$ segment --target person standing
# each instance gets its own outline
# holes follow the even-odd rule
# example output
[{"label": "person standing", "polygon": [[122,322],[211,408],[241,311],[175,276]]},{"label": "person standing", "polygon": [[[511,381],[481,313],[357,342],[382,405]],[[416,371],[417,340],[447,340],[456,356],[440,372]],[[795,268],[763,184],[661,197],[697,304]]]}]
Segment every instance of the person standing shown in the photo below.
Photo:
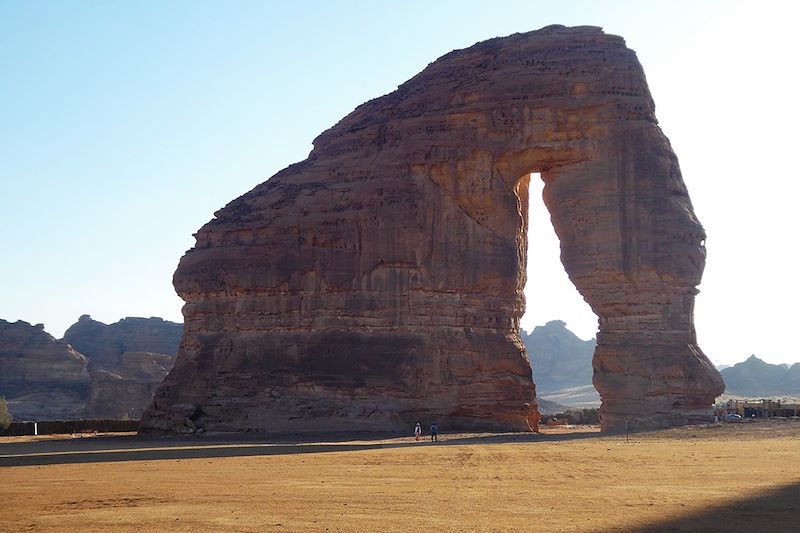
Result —
[{"label": "person standing", "polygon": [[420,440],[422,431],[420,423],[418,422],[415,427],[414,432],[415,436],[415,440],[418,441]]},{"label": "person standing", "polygon": [[437,441],[438,443],[438,428],[435,422],[431,425],[430,429],[431,441]]}]

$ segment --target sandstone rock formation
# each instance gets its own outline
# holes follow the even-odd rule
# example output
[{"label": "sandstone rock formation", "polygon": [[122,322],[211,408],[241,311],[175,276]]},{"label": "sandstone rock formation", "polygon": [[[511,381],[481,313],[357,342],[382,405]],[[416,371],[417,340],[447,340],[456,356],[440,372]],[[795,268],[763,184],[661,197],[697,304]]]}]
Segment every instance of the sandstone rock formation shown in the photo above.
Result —
[{"label": "sandstone rock formation", "polygon": [[693,212],[676,157],[657,123],[642,67],[620,37],[605,34],[597,27],[555,27],[490,40],[444,55],[391,94],[366,102],[316,139],[311,154],[223,208],[196,235],[196,246],[182,258],[173,283],[184,301],[185,330],[176,366],[159,389],[142,423],[151,431],[175,431],[197,427],[216,430],[314,431],[364,429],[408,431],[416,420],[436,420],[442,428],[525,429],[526,409],[535,409],[535,393],[517,327],[524,308],[528,182],[534,171],[545,180],[544,199],[561,242],[562,261],[570,277],[601,321],[594,361],[594,382],[602,397],[602,427],[620,429],[627,417],[640,427],[681,424],[711,418],[711,403],[724,387],[717,372],[696,344],[692,307],[704,265],[704,231]]},{"label": "sandstone rock formation", "polygon": [[533,368],[533,378],[537,388],[537,399],[541,413],[546,414],[542,406],[549,402],[562,406],[561,411],[567,408],[595,408],[600,406],[599,394],[592,384],[593,375],[592,360],[596,344],[596,340],[582,340],[569,330],[563,321],[553,320],[542,326],[537,326],[529,335],[522,329],[520,335]]},{"label": "sandstone rock formation", "polygon": [[725,392],[729,394],[748,396],[765,397],[784,395],[800,395],[800,363],[796,363],[790,367],[785,364],[769,364],[752,354],[747,360],[720,371],[726,386]]},{"label": "sandstone rock formation", "polygon": [[[0,394],[9,398],[9,408],[16,419],[39,420],[94,418],[123,418],[138,419],[151,401],[155,390],[173,366],[183,325],[156,318],[126,318],[112,325],[91,320],[87,314],[68,330],[63,340],[57,340],[44,331],[43,325],[32,326],[25,322],[9,323],[0,319]],[[92,360],[66,342],[67,337],[92,356]],[[167,353],[153,353],[162,349]]]},{"label": "sandstone rock formation", "polygon": [[542,394],[566,388],[592,385],[592,359],[596,344],[596,340],[582,340],[566,327],[566,322],[554,319],[543,326],[536,326],[529,335],[522,331],[520,335],[533,368],[533,377],[537,387],[537,393]]},{"label": "sandstone rock formation", "polygon": [[174,364],[174,355],[143,352],[125,352],[121,357],[120,364],[112,371],[102,369],[91,372],[91,385],[85,411],[93,418],[107,419],[138,419],[151,402],[155,391]]},{"label": "sandstone rock formation", "polygon": [[0,395],[7,397],[10,412],[15,419],[30,420],[72,418],[82,413],[90,385],[86,358],[64,342],[57,340],[45,332],[42,324],[32,325],[24,321],[10,322],[0,319]]},{"label": "sandstone rock formation", "polygon": [[126,317],[110,325],[94,320],[88,315],[82,315],[77,322],[68,328],[64,335],[63,339],[88,358],[90,371],[99,369],[114,370],[124,365],[123,359],[125,352],[147,352],[174,356],[177,352],[183,329],[182,324],[166,321],[158,317],[145,318],[135,317]]},{"label": "sandstone rock formation", "polygon": [[83,315],[65,332],[64,339],[88,358],[91,378],[91,387],[88,394],[85,415],[94,418],[139,418],[152,399],[154,391],[173,366],[183,328],[181,324],[154,318],[127,317],[108,325],[92,319],[89,315]]}]

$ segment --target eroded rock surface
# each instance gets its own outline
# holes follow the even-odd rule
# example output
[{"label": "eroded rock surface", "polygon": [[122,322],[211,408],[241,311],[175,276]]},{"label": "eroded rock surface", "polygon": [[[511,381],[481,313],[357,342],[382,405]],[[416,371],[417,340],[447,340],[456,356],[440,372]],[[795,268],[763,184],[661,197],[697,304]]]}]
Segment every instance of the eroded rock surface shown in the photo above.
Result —
[{"label": "eroded rock surface", "polygon": [[121,357],[119,363],[112,371],[100,369],[91,372],[91,386],[87,402],[86,411],[92,418],[138,419],[151,402],[155,391],[174,364],[174,355],[143,352],[125,352]]},{"label": "eroded rock surface", "polygon": [[566,323],[560,320],[553,320],[542,326],[536,326],[530,334],[520,333],[533,369],[533,378],[537,385],[537,391],[540,395],[572,387],[591,387],[593,374],[592,369],[592,359],[596,344],[595,340],[582,340],[566,327]]},{"label": "eroded rock surface", "polygon": [[90,377],[87,371],[87,360],[67,343],[57,340],[45,331],[42,324],[32,325],[24,321],[10,322],[0,319],[0,395],[7,397],[11,414],[17,419],[30,420],[74,418],[82,414],[90,385]]},{"label": "eroded rock surface", "polygon": [[174,356],[177,352],[183,329],[182,324],[171,322],[158,317],[143,318],[139,317],[126,317],[112,324],[108,324],[92,319],[90,315],[82,315],[65,333],[63,339],[88,358],[90,371],[101,369],[114,371],[127,364],[122,360],[126,352],[146,352]]},{"label": "eroded rock surface", "polygon": [[752,354],[748,359],[731,367],[720,370],[726,385],[726,394],[730,394],[754,397],[771,397],[783,395],[795,396],[800,394],[800,363],[796,363],[791,366],[784,364],[769,364]]},{"label": "eroded rock surface", "polygon": [[[0,394],[8,397],[10,410],[15,418],[26,420],[48,420],[90,418],[123,418],[138,419],[151,402],[155,390],[173,366],[182,325],[155,318],[126,318],[114,324],[108,325],[92,320],[87,314],[68,330],[64,339],[56,340],[39,324],[34,326],[22,321],[11,323],[0,320]],[[86,354],[66,342],[67,338],[76,343]],[[167,353],[154,353],[162,349]]]},{"label": "eroded rock surface", "polygon": [[627,417],[641,426],[670,426],[710,418],[712,400],[724,389],[719,375],[696,345],[692,307],[704,264],[704,230],[695,216],[675,156],[658,125],[642,68],[622,39],[591,27],[557,27],[487,41],[447,54],[388,95],[367,102],[317,138],[307,160],[291,166],[223,208],[196,235],[196,246],[182,258],[173,283],[184,301],[185,330],[176,366],[159,390],[143,424],[152,431],[176,431],[196,427],[215,430],[310,431],[365,429],[408,431],[417,420],[437,421],[441,428],[525,429],[526,406],[535,410],[535,391],[517,331],[524,308],[528,182],[530,172],[540,172],[545,182],[544,197],[562,245],[562,261],[574,283],[601,320],[593,379],[603,399],[603,428],[620,428]]}]

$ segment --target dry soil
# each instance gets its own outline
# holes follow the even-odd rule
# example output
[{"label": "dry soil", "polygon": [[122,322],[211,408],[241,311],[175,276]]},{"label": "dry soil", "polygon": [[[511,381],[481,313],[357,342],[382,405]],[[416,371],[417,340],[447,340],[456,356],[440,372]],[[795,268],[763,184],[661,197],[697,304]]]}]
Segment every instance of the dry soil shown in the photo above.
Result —
[{"label": "dry soil", "polygon": [[239,441],[141,439],[132,435],[79,438],[0,438],[0,531],[579,531],[800,531],[800,421],[775,421],[686,428],[631,435],[602,435],[592,428],[545,429],[543,434],[475,434],[443,435],[440,443],[414,442],[412,438],[302,443]]}]

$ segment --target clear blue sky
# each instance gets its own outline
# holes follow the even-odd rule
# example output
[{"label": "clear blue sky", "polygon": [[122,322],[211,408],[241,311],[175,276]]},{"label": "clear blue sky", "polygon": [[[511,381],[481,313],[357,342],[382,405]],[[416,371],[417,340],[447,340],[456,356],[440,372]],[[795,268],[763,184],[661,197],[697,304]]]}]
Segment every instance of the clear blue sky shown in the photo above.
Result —
[{"label": "clear blue sky", "polygon": [[[798,315],[796,208],[798,196],[796,74],[796,9],[792,2],[679,1],[663,2],[395,2],[10,1],[0,0],[0,222],[4,231],[0,246],[0,318],[42,323],[57,337],[84,312],[108,323],[125,316],[157,316],[180,321],[180,302],[171,287],[171,276],[181,255],[194,244],[191,236],[219,208],[289,164],[306,158],[313,138],[364,101],[389,92],[443,54],[481,40],[553,24],[597,25],[626,38],[644,65],[657,106],[657,114],[678,155],[696,210],[708,233],[709,262],[697,306],[697,328],[702,347],[716,363],[731,363],[755,353],[771,362],[800,362],[794,334]],[[566,280],[546,215],[541,215],[531,232],[537,270],[532,272],[526,328],[558,318],[586,339],[594,334],[595,319]]]}]

